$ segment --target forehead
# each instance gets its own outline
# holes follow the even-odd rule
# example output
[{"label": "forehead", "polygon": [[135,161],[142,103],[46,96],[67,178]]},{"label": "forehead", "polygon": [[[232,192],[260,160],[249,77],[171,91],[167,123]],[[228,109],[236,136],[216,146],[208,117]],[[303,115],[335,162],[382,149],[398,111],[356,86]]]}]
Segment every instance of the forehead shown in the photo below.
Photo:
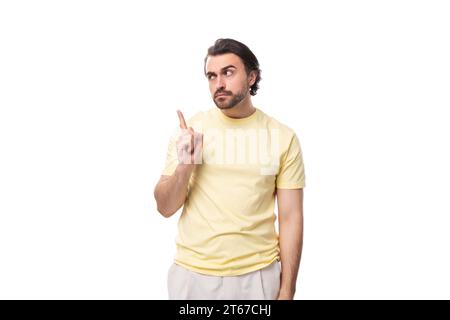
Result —
[{"label": "forehead", "polygon": [[227,66],[232,65],[240,69],[244,67],[240,57],[232,53],[227,53],[225,54],[213,56],[209,56],[207,57],[205,69],[206,67],[206,72],[218,72],[223,68]]}]

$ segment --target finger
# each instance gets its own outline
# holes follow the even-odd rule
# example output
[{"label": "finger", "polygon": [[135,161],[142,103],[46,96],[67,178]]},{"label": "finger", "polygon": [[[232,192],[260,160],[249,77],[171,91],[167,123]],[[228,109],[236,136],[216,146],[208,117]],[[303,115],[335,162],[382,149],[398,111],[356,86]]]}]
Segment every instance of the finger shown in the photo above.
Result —
[{"label": "finger", "polygon": [[191,152],[195,151],[194,150],[194,142],[195,144],[194,135],[195,137],[193,129],[190,127],[189,129],[191,133],[191,148],[192,146]]},{"label": "finger", "polygon": [[203,136],[204,135],[199,133],[197,134],[196,132],[195,139],[195,145],[194,152],[193,156],[194,164],[201,164],[202,162]]},{"label": "finger", "polygon": [[190,142],[192,147],[191,151],[195,150],[194,149],[195,137],[195,133],[192,127],[190,127],[186,130],[190,133],[191,138],[191,142]]},{"label": "finger", "polygon": [[181,111],[177,110],[177,113],[179,118],[180,124],[180,128],[183,129],[187,129],[187,126],[183,115]]}]

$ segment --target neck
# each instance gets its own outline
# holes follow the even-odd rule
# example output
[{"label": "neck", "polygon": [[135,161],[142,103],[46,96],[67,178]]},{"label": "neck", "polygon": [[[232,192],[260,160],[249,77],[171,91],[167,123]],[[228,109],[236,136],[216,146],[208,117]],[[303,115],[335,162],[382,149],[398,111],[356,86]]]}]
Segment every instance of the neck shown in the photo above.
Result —
[{"label": "neck", "polygon": [[254,113],[256,109],[255,108],[252,104],[251,99],[249,93],[244,99],[232,108],[230,109],[221,109],[221,112],[227,116],[232,118],[236,118],[238,119],[247,117]]}]

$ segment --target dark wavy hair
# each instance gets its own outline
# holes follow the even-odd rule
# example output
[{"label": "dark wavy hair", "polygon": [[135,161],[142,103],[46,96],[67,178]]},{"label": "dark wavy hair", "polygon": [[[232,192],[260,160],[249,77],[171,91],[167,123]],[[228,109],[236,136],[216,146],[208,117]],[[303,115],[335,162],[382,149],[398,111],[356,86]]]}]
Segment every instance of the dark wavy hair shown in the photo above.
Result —
[{"label": "dark wavy hair", "polygon": [[256,71],[257,76],[255,81],[250,89],[250,93],[252,96],[256,95],[257,91],[260,88],[258,84],[261,79],[261,71],[259,67],[259,63],[256,57],[250,49],[244,44],[240,42],[233,39],[225,38],[220,38],[215,41],[214,45],[208,48],[207,54],[204,60],[204,72],[206,76],[206,61],[209,56],[214,56],[228,53],[232,53],[240,57],[245,67],[247,75],[252,71]]}]

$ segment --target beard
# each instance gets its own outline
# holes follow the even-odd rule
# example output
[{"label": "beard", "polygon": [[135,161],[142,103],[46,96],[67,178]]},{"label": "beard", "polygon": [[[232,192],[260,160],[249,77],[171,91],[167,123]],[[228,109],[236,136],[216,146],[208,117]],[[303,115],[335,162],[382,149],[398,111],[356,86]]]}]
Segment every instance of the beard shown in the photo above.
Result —
[{"label": "beard", "polygon": [[213,100],[216,106],[220,109],[230,109],[234,107],[245,98],[249,90],[249,86],[245,86],[243,89],[236,94],[229,93],[225,92],[227,94],[226,96],[218,97],[214,98]]}]

